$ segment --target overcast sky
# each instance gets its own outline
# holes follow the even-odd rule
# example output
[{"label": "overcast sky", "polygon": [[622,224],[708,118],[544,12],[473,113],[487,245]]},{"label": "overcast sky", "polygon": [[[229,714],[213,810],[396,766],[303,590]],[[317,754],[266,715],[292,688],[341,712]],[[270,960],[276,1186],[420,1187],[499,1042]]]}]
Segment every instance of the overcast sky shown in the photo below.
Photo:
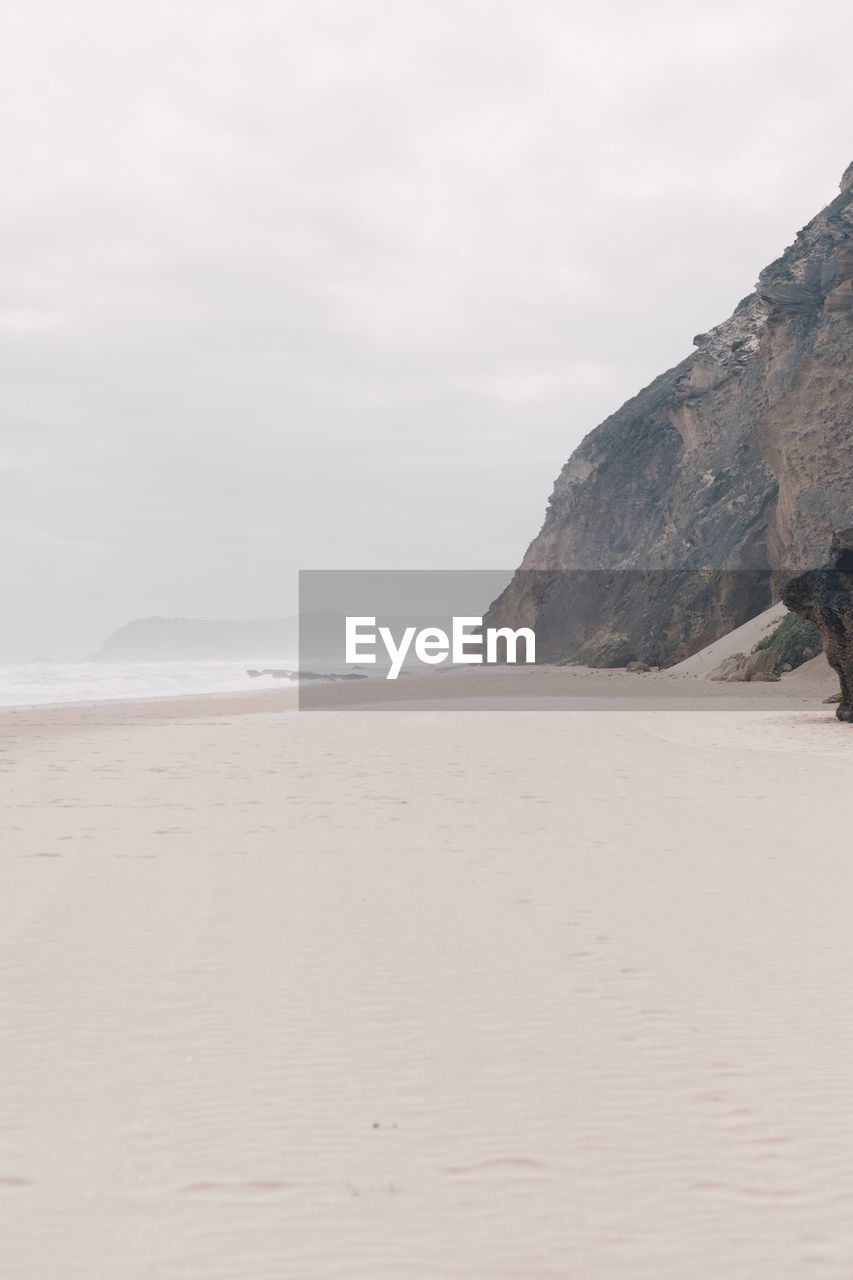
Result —
[{"label": "overcast sky", "polygon": [[690,351],[692,335],[723,319],[806,221],[834,196],[851,148],[851,6],[847,2],[577,3],[572,0],[64,0],[7,2],[0,18],[2,236],[0,505],[3,557],[1,657],[86,654],[121,623],[139,616],[256,617],[292,612],[298,567],[513,567],[539,528],[554,476],[581,436],[637,389]]}]

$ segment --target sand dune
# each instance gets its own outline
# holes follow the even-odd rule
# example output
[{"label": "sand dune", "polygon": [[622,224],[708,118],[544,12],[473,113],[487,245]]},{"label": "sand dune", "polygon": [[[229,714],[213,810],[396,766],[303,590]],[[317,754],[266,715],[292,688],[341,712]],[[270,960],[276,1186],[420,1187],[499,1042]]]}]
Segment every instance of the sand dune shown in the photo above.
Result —
[{"label": "sand dune", "polygon": [[814,686],[826,687],[826,692],[837,692],[839,687],[838,678],[831,669],[825,654],[821,653],[786,675],[784,679],[790,690],[801,687]]},{"label": "sand dune", "polygon": [[735,629],[695,654],[668,669],[671,674],[690,675],[707,678],[713,670],[728,658],[740,653],[751,654],[756,644],[776,628],[788,612],[784,604],[779,602],[741,626]]},{"label": "sand dune", "polygon": [[694,1280],[849,1277],[853,1264],[853,1015],[845,986],[853,955],[848,905],[853,885],[842,807],[853,761],[853,733],[826,708],[719,711],[514,712],[274,713],[265,699],[241,702],[7,716],[2,765],[0,1224],[8,1273],[18,1280],[332,1280],[546,1280]]}]

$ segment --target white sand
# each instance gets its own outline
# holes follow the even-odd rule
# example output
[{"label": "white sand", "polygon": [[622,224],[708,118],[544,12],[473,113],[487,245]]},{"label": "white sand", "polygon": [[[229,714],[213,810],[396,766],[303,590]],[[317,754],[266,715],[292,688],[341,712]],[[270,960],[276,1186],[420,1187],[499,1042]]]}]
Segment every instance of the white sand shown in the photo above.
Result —
[{"label": "white sand", "polygon": [[783,678],[788,687],[789,692],[799,686],[813,685],[819,684],[825,687],[826,693],[837,693],[839,688],[838,678],[832,672],[825,654],[821,653],[814,658],[804,663]]},{"label": "white sand", "polygon": [[242,704],[30,715],[4,718],[0,947],[3,969],[0,1056],[0,1241],[9,1280],[699,1280],[848,1280],[853,1272],[853,930],[849,921],[853,879],[846,800],[853,763],[853,729],[795,701],[763,711],[240,713]]},{"label": "white sand", "polygon": [[784,604],[779,602],[697,653],[668,669],[670,674],[691,675],[706,679],[713,670],[728,658],[740,653],[750,654],[757,643],[774,630],[788,613]]}]

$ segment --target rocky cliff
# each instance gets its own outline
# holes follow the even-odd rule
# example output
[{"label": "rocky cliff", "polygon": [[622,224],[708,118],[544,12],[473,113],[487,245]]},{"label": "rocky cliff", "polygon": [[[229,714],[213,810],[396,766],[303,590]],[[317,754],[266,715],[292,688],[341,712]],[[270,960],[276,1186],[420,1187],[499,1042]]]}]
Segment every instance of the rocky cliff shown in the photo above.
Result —
[{"label": "rocky cliff", "polygon": [[779,589],[765,570],[805,569],[819,564],[833,529],[853,524],[853,380],[851,376],[851,321],[853,317],[853,164],[843,176],[840,195],[799,232],[794,243],[762,273],[755,288],[721,325],[694,338],[695,352],[653,382],[587,436],[563,468],[555,484],[544,523],[507,590],[492,604],[489,625],[535,625],[539,661],[585,660],[597,665],[616,665],[633,658],[668,664],[689,655],[766,607]]}]

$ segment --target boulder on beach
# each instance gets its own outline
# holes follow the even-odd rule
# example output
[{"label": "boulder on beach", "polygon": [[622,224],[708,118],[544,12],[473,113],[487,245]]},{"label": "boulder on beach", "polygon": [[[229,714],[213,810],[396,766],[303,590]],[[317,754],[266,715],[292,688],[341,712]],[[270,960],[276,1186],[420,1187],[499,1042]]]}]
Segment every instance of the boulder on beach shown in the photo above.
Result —
[{"label": "boulder on beach", "polygon": [[831,541],[828,564],[819,569],[806,572],[791,579],[784,587],[783,600],[788,608],[817,626],[828,662],[839,678],[841,689],[836,714],[841,721],[853,722],[853,526],[835,532]]}]

